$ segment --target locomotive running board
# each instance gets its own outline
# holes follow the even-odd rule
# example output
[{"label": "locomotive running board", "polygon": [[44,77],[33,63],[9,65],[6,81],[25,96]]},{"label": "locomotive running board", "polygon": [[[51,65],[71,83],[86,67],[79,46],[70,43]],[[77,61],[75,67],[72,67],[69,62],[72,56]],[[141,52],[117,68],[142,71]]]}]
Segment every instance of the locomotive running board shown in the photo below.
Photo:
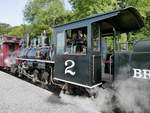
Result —
[{"label": "locomotive running board", "polygon": [[31,59],[19,58],[15,58],[18,60],[31,61],[37,62],[48,63],[53,63],[54,64],[56,62],[49,60],[43,60],[35,59]]},{"label": "locomotive running board", "polygon": [[85,85],[73,82],[61,79],[54,77],[56,78],[52,78],[59,81],[68,83],[79,86],[91,89],[96,87],[102,85],[102,82],[92,86]]}]

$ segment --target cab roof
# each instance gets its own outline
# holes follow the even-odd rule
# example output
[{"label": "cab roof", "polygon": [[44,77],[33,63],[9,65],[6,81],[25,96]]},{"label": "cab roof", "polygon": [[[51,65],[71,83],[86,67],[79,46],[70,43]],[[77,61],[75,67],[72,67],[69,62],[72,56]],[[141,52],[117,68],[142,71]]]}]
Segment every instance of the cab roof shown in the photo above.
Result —
[{"label": "cab roof", "polygon": [[97,23],[101,23],[102,27],[101,26],[102,34],[102,35],[113,34],[113,28],[115,28],[115,30],[121,33],[129,32],[137,30],[143,27],[144,25],[143,19],[142,18],[138,11],[133,7],[129,7],[122,9],[113,11],[108,13],[99,14],[92,16],[79,20],[71,22],[66,24],[60,25],[58,25],[54,27],[55,31],[62,31],[70,29],[74,29],[84,27],[90,25],[88,24]]}]

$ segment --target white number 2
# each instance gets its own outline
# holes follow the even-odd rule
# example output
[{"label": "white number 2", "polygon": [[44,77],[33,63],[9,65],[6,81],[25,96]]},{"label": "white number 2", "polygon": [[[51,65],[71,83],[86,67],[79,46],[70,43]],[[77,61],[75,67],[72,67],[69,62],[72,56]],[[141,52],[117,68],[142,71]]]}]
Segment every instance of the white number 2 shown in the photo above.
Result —
[{"label": "white number 2", "polygon": [[[74,76],[76,72],[74,72],[70,69],[73,68],[75,66],[75,62],[72,60],[69,60],[65,61],[65,66],[67,66],[65,70],[65,74],[67,74],[67,73],[72,75],[73,76]],[[68,66],[70,61],[71,64],[72,65]]]}]

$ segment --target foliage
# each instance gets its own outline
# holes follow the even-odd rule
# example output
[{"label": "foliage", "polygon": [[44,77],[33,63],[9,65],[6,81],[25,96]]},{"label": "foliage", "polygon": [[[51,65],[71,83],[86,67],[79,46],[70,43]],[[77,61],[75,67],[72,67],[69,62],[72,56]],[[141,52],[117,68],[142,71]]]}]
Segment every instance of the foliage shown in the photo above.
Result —
[{"label": "foliage", "polygon": [[149,8],[150,4],[149,0],[118,0],[118,1],[120,8],[123,8],[128,6],[132,6],[138,9],[138,10],[142,16],[144,21],[144,26],[145,24],[144,29],[143,27],[140,31],[132,33],[130,39],[132,41],[142,39],[149,38],[150,34],[150,6]]},{"label": "foliage", "polygon": [[15,26],[10,28],[8,33],[6,34],[19,37],[23,37],[25,32],[25,30],[24,25],[19,25],[21,26]]},{"label": "foliage", "polygon": [[0,35],[7,34],[9,29],[11,26],[8,24],[4,23],[0,23]]},{"label": "foliage", "polygon": [[24,12],[24,16],[27,21],[31,23],[35,23],[42,22],[49,25],[53,25],[54,24],[56,19],[59,16],[57,15],[62,15],[62,14],[64,10],[63,5],[60,0],[31,0],[33,1],[29,1],[25,8]]},{"label": "foliage", "polygon": [[42,32],[44,31],[42,30],[47,30],[48,34],[50,35],[52,32],[52,27],[58,24],[61,24],[66,22],[70,19],[69,18],[67,18],[71,16],[69,12],[65,11],[65,9],[63,5],[63,1],[59,0],[32,0],[27,3],[25,8],[24,13],[25,20],[32,24],[31,27],[32,25],[32,32],[30,34],[33,36],[38,35]]},{"label": "foliage", "polygon": [[71,5],[72,3],[74,13],[75,13],[76,18],[84,18],[84,17],[99,13],[110,11],[111,11],[117,7],[117,0],[70,0]]}]

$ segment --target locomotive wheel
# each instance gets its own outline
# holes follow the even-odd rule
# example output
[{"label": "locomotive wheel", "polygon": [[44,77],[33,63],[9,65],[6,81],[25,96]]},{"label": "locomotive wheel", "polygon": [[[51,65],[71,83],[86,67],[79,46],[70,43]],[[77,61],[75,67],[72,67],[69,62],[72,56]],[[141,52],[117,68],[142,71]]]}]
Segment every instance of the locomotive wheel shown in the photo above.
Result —
[{"label": "locomotive wheel", "polygon": [[21,78],[22,77],[22,73],[21,68],[18,68],[18,77]]},{"label": "locomotive wheel", "polygon": [[81,87],[73,85],[67,83],[66,82],[62,88],[63,95],[64,94],[72,95],[76,96],[76,95],[80,96],[91,97],[90,93],[86,90],[86,88]]},{"label": "locomotive wheel", "polygon": [[11,65],[10,71],[11,73],[16,75],[17,73],[17,66],[15,65]]},{"label": "locomotive wheel", "polygon": [[19,63],[18,68],[17,72],[18,70],[17,74],[18,72],[18,77],[21,78],[22,77],[24,73],[24,68],[23,70],[22,64],[20,64]]},{"label": "locomotive wheel", "polygon": [[34,70],[33,73],[32,82],[35,83],[38,79],[38,72],[39,74],[38,70]]},{"label": "locomotive wheel", "polygon": [[70,94],[68,86],[68,83],[65,83],[62,88],[61,91],[62,92],[64,93],[62,94]]},{"label": "locomotive wheel", "polygon": [[49,73],[45,71],[42,73],[42,78],[43,84],[47,85],[48,83]]},{"label": "locomotive wheel", "polygon": [[20,74],[19,72],[18,77],[21,78],[22,76],[21,72]]}]

